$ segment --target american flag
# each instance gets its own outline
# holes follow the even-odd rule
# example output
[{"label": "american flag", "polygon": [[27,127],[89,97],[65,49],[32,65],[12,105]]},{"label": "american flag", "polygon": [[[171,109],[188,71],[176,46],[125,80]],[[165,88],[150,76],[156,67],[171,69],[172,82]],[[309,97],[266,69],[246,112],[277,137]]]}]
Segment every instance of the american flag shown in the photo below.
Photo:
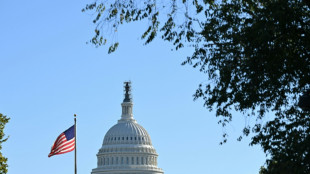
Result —
[{"label": "american flag", "polygon": [[59,135],[53,145],[51,149],[51,151],[48,156],[49,157],[54,156],[52,155],[57,155],[73,151],[75,148],[75,130],[74,132],[75,127],[74,125]]}]

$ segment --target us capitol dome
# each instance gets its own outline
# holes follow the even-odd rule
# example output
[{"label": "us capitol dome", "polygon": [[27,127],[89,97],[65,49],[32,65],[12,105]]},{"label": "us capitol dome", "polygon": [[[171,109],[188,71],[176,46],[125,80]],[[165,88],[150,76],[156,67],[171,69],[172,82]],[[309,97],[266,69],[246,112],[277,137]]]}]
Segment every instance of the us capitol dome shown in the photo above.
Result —
[{"label": "us capitol dome", "polygon": [[149,135],[145,129],[140,125],[137,122],[133,117],[132,111],[133,105],[130,92],[131,90],[130,82],[125,82],[125,97],[122,104],[122,113],[121,118],[114,126],[109,129],[104,138],[102,146],[99,150],[97,157],[97,167],[92,170],[91,174],[164,174],[163,170],[157,167],[157,161],[158,155],[155,149],[152,145],[151,139]]}]

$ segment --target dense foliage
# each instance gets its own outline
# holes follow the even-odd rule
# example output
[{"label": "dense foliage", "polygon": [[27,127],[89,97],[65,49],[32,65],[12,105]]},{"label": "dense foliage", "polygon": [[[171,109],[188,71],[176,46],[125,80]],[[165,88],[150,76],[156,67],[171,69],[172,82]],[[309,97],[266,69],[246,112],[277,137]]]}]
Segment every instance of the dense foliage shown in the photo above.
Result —
[{"label": "dense foliage", "polygon": [[4,115],[3,116],[0,112],[0,174],[6,174],[8,170],[7,167],[8,167],[7,162],[7,158],[3,156],[1,151],[2,149],[2,143],[8,140],[7,139],[5,136],[4,131],[4,129],[7,122],[8,124],[9,118]]},{"label": "dense foliage", "polygon": [[[182,65],[188,64],[206,74],[209,82],[200,84],[194,96],[195,99],[203,98],[205,107],[211,110],[216,108],[216,115],[219,119],[219,123],[224,126],[231,121],[233,117],[231,111],[236,110],[245,115],[256,118],[256,125],[246,125],[242,133],[247,136],[252,132],[254,133],[251,144],[260,144],[269,157],[266,163],[266,168],[260,172],[271,173],[310,173],[310,156],[309,152],[310,126],[310,113],[295,106],[301,93],[310,87],[310,1],[304,0],[223,0],[216,1],[212,0],[204,0],[178,1],[174,0],[159,2],[155,0],[118,0],[114,1],[104,0],[89,4],[83,11],[93,10],[97,17],[92,21],[96,24],[95,35],[90,42],[97,46],[108,43],[112,45],[109,48],[109,53],[117,50],[118,42],[108,42],[107,38],[115,33],[121,24],[148,19],[148,26],[142,36],[148,45],[160,32],[162,39],[173,43],[176,50],[185,46],[192,46],[196,49],[191,56],[186,58]],[[272,111],[275,115],[274,119],[266,122],[264,118],[266,113]],[[108,30],[111,35],[103,35]],[[227,141],[225,133],[223,142]]]}]

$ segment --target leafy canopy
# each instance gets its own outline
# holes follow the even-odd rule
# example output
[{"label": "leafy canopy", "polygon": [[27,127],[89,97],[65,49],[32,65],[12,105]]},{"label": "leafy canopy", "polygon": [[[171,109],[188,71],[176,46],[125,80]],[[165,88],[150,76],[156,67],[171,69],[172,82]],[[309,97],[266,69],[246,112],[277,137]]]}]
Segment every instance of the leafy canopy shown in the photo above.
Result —
[{"label": "leafy canopy", "polygon": [[8,123],[9,119],[8,117],[0,113],[0,174],[6,174],[8,170],[7,167],[8,167],[7,162],[7,158],[3,156],[1,151],[2,149],[2,143],[6,141],[7,141],[7,139],[9,138],[5,137],[4,130],[6,123]]},{"label": "leafy canopy", "polygon": [[[94,45],[99,46],[110,43],[109,54],[117,49],[118,43],[106,41],[109,36],[117,31],[118,27],[122,24],[144,20],[148,20],[148,25],[141,37],[145,40],[145,44],[150,43],[160,33],[163,40],[171,42],[176,50],[186,46],[191,46],[195,48],[193,54],[185,59],[183,65],[188,64],[205,74],[209,82],[200,84],[194,95],[194,99],[204,99],[204,106],[211,110],[216,108],[216,115],[219,119],[219,123],[224,126],[232,120],[231,110],[236,110],[245,115],[256,118],[256,125],[246,125],[243,131],[243,135],[254,133],[251,144],[260,144],[266,153],[270,155],[270,159],[266,161],[267,167],[266,172],[280,172],[276,168],[285,173],[310,173],[309,134],[310,130],[309,111],[303,111],[295,105],[302,92],[309,88],[310,72],[310,1],[304,0],[199,0],[175,0],[165,1],[149,0],[145,1],[141,0],[98,0],[86,6],[82,11],[93,11],[96,16],[93,21],[96,25],[94,37],[89,41]],[[274,120],[264,122],[264,115],[271,110],[275,113]],[[226,142],[227,134],[223,134],[223,142]]]}]

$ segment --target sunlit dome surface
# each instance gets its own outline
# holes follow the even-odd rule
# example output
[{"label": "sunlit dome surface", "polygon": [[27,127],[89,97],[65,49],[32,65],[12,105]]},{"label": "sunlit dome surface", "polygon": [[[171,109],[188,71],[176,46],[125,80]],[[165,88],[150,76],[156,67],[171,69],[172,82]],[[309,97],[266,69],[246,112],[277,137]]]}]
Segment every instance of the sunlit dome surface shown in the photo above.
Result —
[{"label": "sunlit dome surface", "polygon": [[150,137],[146,130],[141,126],[135,122],[131,121],[126,121],[128,122],[122,122],[118,123],[111,128],[109,130],[105,135],[103,145],[118,144],[139,144],[152,145]]}]

